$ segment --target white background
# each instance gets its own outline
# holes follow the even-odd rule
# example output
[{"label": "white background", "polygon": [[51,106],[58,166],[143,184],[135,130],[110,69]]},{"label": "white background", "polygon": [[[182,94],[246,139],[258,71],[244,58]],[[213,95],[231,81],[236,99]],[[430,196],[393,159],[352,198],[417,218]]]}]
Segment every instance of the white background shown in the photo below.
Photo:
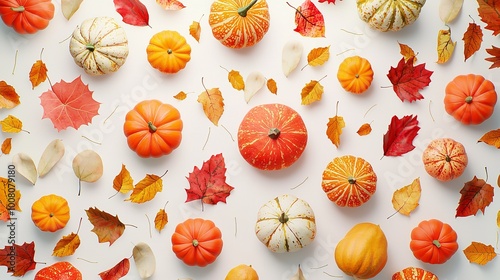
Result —
[{"label": "white background", "polygon": [[[454,218],[460,196],[459,191],[474,175],[485,179],[485,166],[489,174],[488,182],[498,191],[496,180],[500,170],[497,149],[476,141],[487,131],[499,128],[499,111],[480,126],[463,126],[445,113],[443,103],[444,88],[456,75],[471,73],[483,75],[500,87],[499,68],[490,70],[484,49],[500,43],[490,30],[484,30],[484,41],[480,51],[464,63],[462,35],[472,20],[484,27],[478,16],[476,1],[465,1],[462,12],[450,25],[457,46],[451,61],[444,65],[435,64],[437,30],[446,28],[438,16],[438,0],[427,1],[417,22],[397,33],[382,33],[372,30],[358,18],[355,1],[337,1],[336,5],[314,2],[325,16],[326,38],[306,38],[295,32],[294,11],[283,1],[270,1],[271,28],[260,44],[248,49],[232,51],[213,39],[208,22],[211,1],[183,0],[187,8],[180,11],[165,11],[153,1],[143,1],[150,13],[150,28],[123,24],[111,1],[86,0],[69,22],[62,15],[59,1],[55,1],[56,13],[48,28],[33,35],[20,35],[0,24],[0,79],[15,87],[21,98],[21,104],[13,109],[0,111],[0,119],[11,114],[21,119],[28,133],[10,134],[2,133],[1,138],[13,137],[12,154],[0,156],[0,175],[5,177],[12,155],[21,152],[27,153],[37,162],[47,144],[54,139],[62,139],[66,147],[66,154],[53,171],[33,185],[20,176],[16,177],[22,196],[20,204],[23,211],[18,214],[17,243],[36,241],[36,261],[48,264],[61,260],[51,256],[54,245],[61,237],[77,230],[80,218],[84,218],[80,229],[81,245],[73,256],[64,258],[82,271],[85,279],[96,279],[98,273],[112,267],[123,258],[131,256],[133,245],[142,241],[151,245],[157,258],[157,272],[151,279],[223,279],[229,270],[240,263],[251,264],[262,279],[290,279],[300,263],[308,280],[333,279],[331,275],[347,277],[338,269],[332,254],[337,243],[351,227],[360,222],[369,221],[380,225],[389,240],[389,262],[375,279],[388,279],[397,271],[409,266],[417,266],[433,271],[441,280],[470,279],[493,279],[500,274],[498,258],[484,266],[469,263],[462,251],[473,241],[493,245],[498,253],[496,216],[500,205],[496,197],[484,214],[463,218]],[[280,102],[291,106],[302,115],[309,131],[309,140],[306,150],[298,162],[286,170],[266,172],[253,169],[240,156],[235,139],[240,121],[252,106],[272,102]],[[309,202],[316,214],[317,236],[313,243],[295,254],[274,254],[257,240],[254,231],[257,210],[267,201],[283,193],[293,194]],[[182,144],[171,155],[157,159],[142,159],[128,148],[122,129],[125,113],[141,100],[153,98],[172,104],[180,110],[184,124]],[[129,38],[130,53],[126,63],[114,74],[98,77],[87,76],[73,61],[68,49],[68,38],[76,26],[86,19],[94,16],[111,16],[121,23]],[[43,119],[39,96],[50,88],[47,81],[33,90],[28,79],[29,68],[40,57],[41,48],[53,83],[63,80],[70,82],[80,75],[102,106],[90,125],[57,132],[49,119]],[[369,202],[356,209],[339,208],[327,199],[321,188],[321,173],[334,157],[347,154],[363,157],[372,164],[379,178],[376,193]],[[172,253],[170,238],[177,224],[194,216],[213,220],[223,233],[224,248],[216,262],[204,268],[187,267]],[[409,249],[410,232],[421,220],[436,218],[450,224],[458,233],[459,251],[444,265],[429,265],[416,260]],[[217,153],[223,153],[227,167],[227,182],[235,188],[224,204],[200,206],[198,202],[185,203],[188,173]],[[451,137],[463,143],[468,153],[470,162],[463,176],[451,182],[441,183],[426,174],[421,163],[422,151],[430,140],[443,136]],[[430,86],[421,91],[425,98],[414,103],[401,102],[391,88],[386,74],[401,59],[398,42],[410,45],[418,54],[418,63],[426,63],[426,68],[434,72]],[[152,68],[147,61],[145,49],[152,35],[164,29],[178,30],[192,47],[191,60],[185,69],[174,75],[165,75]],[[169,170],[164,179],[164,190],[151,201],[140,205],[122,201],[128,196],[120,195],[107,199],[113,194],[112,181],[119,171],[124,163],[137,183],[148,173],[160,175]],[[71,210],[71,219],[65,228],[55,233],[41,232],[30,220],[30,205],[41,195],[56,193],[68,199]],[[414,141],[415,150],[401,157],[382,157],[382,138],[393,115],[418,115],[421,129]],[[372,62],[375,78],[369,91],[359,97],[343,91],[336,78],[338,65],[346,56],[360,55]],[[298,68],[306,64],[306,54],[312,48],[330,46],[331,58],[324,66],[298,69],[286,79],[281,70],[281,48],[290,39],[300,40],[304,45],[304,55]],[[127,226],[122,237],[112,245],[99,243],[84,210],[94,206],[119,217],[122,222],[136,226]],[[278,94],[274,95],[264,88],[247,104],[242,93],[232,89],[227,79],[227,71],[220,67],[238,70],[245,77],[254,70],[277,81]],[[105,174],[97,183],[83,183],[81,196],[77,196],[78,181],[70,168],[75,153],[91,148],[102,156]],[[408,217],[398,214],[388,219],[394,212],[391,202],[392,193],[419,177],[422,185],[421,205]],[[225,100],[225,111],[217,128],[206,118],[196,98],[203,90],[202,77],[207,88],[219,88]],[[300,92],[305,83],[325,77],[321,82],[325,89],[322,100],[310,106],[300,105]],[[326,122],[335,115],[336,101],[346,124],[338,149],[326,137]],[[156,213],[168,200],[169,223],[161,233],[149,228],[147,217],[152,221]],[[200,19],[202,31],[199,44],[188,33],[189,24]],[[364,122],[371,123],[373,132],[361,138],[355,132]],[[180,102],[172,97],[180,91],[189,93],[186,100]],[[139,279],[132,261],[131,271],[124,279]],[[44,264],[37,264],[36,270],[27,273],[25,279],[31,279]],[[1,227],[2,241],[7,238],[6,228]],[[289,0],[297,8],[303,1]],[[13,74],[15,51],[18,61]],[[2,266],[0,275],[6,275]]]}]

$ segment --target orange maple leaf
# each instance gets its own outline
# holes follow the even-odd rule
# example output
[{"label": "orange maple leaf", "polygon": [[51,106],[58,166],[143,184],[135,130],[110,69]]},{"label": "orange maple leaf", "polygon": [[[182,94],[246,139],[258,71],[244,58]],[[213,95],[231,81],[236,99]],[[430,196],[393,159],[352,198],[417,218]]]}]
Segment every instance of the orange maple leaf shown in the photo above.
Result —
[{"label": "orange maple leaf", "polygon": [[494,188],[483,179],[478,179],[475,175],[472,180],[465,183],[463,188],[460,190],[461,196],[458,206],[456,210],[456,217],[464,217],[472,215],[476,215],[479,210],[484,214],[485,209],[493,200],[494,192]]},{"label": "orange maple leaf", "polygon": [[113,216],[106,212],[100,210],[95,207],[94,208],[90,208],[86,211],[89,221],[95,226],[91,231],[95,233],[98,237],[99,243],[109,242],[110,247],[123,233],[125,229],[125,225],[119,219],[117,215]]},{"label": "orange maple leaf", "polygon": [[500,48],[498,47],[492,46],[492,48],[490,49],[486,49],[486,52],[492,56],[485,59],[485,60],[493,63],[490,67],[489,69],[496,68],[500,68]]},{"label": "orange maple leaf", "polygon": [[496,0],[477,0],[479,5],[478,9],[479,15],[482,21],[486,24],[485,28],[493,31],[493,35],[497,35],[500,34],[500,1]]},{"label": "orange maple leaf", "polygon": [[16,93],[15,89],[4,81],[0,81],[0,109],[2,108],[6,108],[8,109],[13,108],[20,104],[20,99],[19,101],[20,96]]}]

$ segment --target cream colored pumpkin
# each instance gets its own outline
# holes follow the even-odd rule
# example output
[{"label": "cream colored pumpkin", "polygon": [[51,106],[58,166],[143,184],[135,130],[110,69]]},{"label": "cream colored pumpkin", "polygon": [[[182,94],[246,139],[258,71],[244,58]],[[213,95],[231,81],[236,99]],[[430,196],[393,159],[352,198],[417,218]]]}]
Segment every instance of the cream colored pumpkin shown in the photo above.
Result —
[{"label": "cream colored pumpkin", "polygon": [[427,0],[356,0],[357,8],[360,18],[374,28],[381,31],[397,31],[417,20],[421,10]]},{"label": "cream colored pumpkin", "polygon": [[314,240],[316,233],[316,229],[315,216],[313,211],[309,204],[305,201],[292,195],[285,194],[277,197],[269,201],[260,208],[255,228],[256,235],[261,242],[267,246],[267,248],[273,252],[280,253],[292,252],[297,251],[309,244]]},{"label": "cream colored pumpkin", "polygon": [[124,29],[111,17],[94,17],[86,20],[74,30],[70,42],[69,48],[76,64],[84,69],[87,74],[94,75],[99,75],[111,73],[117,71],[124,63],[129,53],[128,40]]}]

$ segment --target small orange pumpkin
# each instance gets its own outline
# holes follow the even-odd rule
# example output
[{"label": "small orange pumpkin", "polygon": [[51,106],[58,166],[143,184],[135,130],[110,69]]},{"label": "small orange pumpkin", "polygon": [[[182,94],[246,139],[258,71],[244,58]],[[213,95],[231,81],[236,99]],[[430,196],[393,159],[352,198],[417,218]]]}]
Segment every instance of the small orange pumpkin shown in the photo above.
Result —
[{"label": "small orange pumpkin", "polygon": [[431,219],[422,221],[411,232],[410,248],[414,256],[418,259],[426,263],[433,264],[443,264],[455,254],[459,247],[457,241],[458,236],[454,229],[448,224],[436,219]]},{"label": "small orange pumpkin", "polygon": [[370,62],[366,59],[362,57],[358,56],[351,56],[343,60],[338,69],[337,77],[342,87],[347,91],[356,94],[360,94],[366,91],[370,86],[372,82],[374,74]]},{"label": "small orange pumpkin", "polygon": [[65,261],[61,261],[53,264],[49,266],[43,268],[36,273],[34,280],[83,280],[82,275],[80,271],[70,263]]},{"label": "small orange pumpkin", "polygon": [[50,195],[43,196],[32,204],[32,210],[31,217],[33,222],[40,230],[54,232],[61,229],[65,227],[70,218],[70,209],[68,203],[66,199],[60,196],[53,194],[48,194]]},{"label": "small orange pumpkin", "polygon": [[147,58],[152,67],[157,69],[162,72],[171,74],[176,73],[185,68],[187,64],[190,60],[191,48],[184,37],[176,31],[164,30],[153,35],[146,50],[147,54]]},{"label": "small orange pumpkin", "polygon": [[169,104],[165,104],[158,100],[145,100],[140,102],[131,110],[126,115],[124,125],[124,133],[127,138],[128,146],[141,157],[158,157],[169,154],[180,145],[182,138],[182,133],[183,123],[180,116],[180,112],[176,108]]},{"label": "small orange pumpkin", "polygon": [[392,279],[393,280],[438,280],[437,276],[431,272],[417,267],[407,267],[393,274]]},{"label": "small orange pumpkin", "polygon": [[37,31],[45,29],[54,16],[55,8],[51,0],[0,0],[0,15],[4,23],[8,26],[12,27],[17,33],[24,34],[32,34],[37,32]]},{"label": "small orange pumpkin", "polygon": [[468,158],[464,146],[460,143],[450,138],[439,138],[430,142],[423,153],[423,162],[426,172],[431,176],[441,181],[449,181],[461,176],[467,166]]}]

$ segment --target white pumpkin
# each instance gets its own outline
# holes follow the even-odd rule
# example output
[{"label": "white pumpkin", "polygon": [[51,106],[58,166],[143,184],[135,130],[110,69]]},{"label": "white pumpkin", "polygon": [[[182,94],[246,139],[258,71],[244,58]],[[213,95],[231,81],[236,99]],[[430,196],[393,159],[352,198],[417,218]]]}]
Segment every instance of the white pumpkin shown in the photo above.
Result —
[{"label": "white pumpkin", "polygon": [[309,244],[314,240],[316,233],[316,229],[315,216],[313,211],[309,204],[305,201],[292,195],[285,194],[277,197],[263,205],[258,212],[258,217],[255,228],[255,232],[258,238],[267,248],[273,252],[280,253],[292,252],[297,251]]},{"label": "white pumpkin", "polygon": [[419,16],[421,9],[427,0],[357,0],[357,8],[360,18],[366,22],[372,27],[381,31],[397,31],[408,25],[413,23]]},{"label": "white pumpkin", "polygon": [[76,64],[84,69],[87,74],[94,75],[99,75],[111,73],[116,71],[124,64],[129,52],[127,36],[124,29],[111,17],[94,17],[86,20],[79,26],[73,32],[69,46],[70,52],[73,57]]}]

